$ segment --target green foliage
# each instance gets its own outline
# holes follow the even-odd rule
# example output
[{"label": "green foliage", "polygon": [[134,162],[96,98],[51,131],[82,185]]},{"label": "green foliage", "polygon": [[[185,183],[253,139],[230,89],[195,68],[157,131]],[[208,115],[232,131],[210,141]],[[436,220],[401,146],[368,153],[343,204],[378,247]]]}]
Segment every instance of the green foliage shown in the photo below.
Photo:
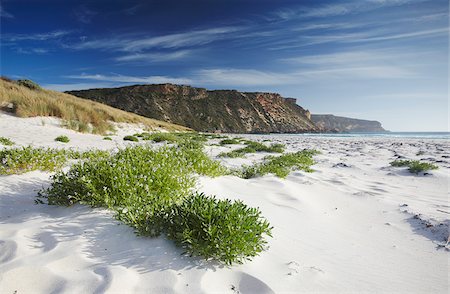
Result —
[{"label": "green foliage", "polygon": [[196,194],[187,198],[179,204],[172,206],[167,219],[167,231],[168,237],[180,244],[192,255],[197,255],[217,260],[230,265],[235,262],[240,263],[257,255],[266,248],[266,242],[263,235],[271,236],[271,228],[267,220],[261,217],[261,212],[256,208],[249,208],[242,201],[219,200],[214,197],[208,197],[202,194]]},{"label": "green foliage", "polygon": [[[135,228],[139,235],[157,236],[165,230],[172,239],[186,247],[190,253],[216,259],[225,263],[241,262],[256,255],[264,249],[266,242],[262,235],[270,235],[269,223],[261,217],[258,209],[249,208],[241,202],[220,201],[203,195],[193,194],[196,178],[195,173],[210,176],[215,176],[228,172],[219,163],[212,160],[201,150],[203,145],[196,141],[182,140],[181,146],[166,146],[155,150],[148,146],[136,146],[123,149],[114,154],[102,151],[74,152],[69,153],[72,158],[87,159],[74,164],[67,172],[59,171],[52,178],[51,186],[39,192],[39,197],[47,199],[49,204],[60,205],[69,205],[80,203],[95,206],[107,207],[115,211],[118,219]],[[206,224],[207,230],[203,229]]]},{"label": "green foliage", "polygon": [[42,90],[42,88],[36,83],[30,80],[26,79],[20,79],[22,80],[17,80],[17,84],[24,86],[32,90]]},{"label": "green foliage", "polygon": [[30,146],[27,147],[15,148],[0,151],[0,175],[19,174],[34,170],[50,171],[54,171],[62,167],[66,163],[69,156],[67,151],[47,148],[33,148]]},{"label": "green foliage", "polygon": [[152,133],[154,134],[142,135],[143,140],[150,140],[154,142],[164,142],[173,143],[178,141],[178,137],[173,133]]},{"label": "green foliage", "polygon": [[63,135],[56,137],[55,140],[56,141],[64,143],[67,143],[71,140],[66,136]]},{"label": "green foliage", "polygon": [[4,137],[0,137],[0,144],[7,146],[11,146],[15,144],[13,141],[8,138]]},{"label": "green foliage", "polygon": [[124,137],[123,140],[126,141],[138,142],[140,140],[136,137],[131,135],[128,135]]},{"label": "green foliage", "polygon": [[108,137],[104,137],[103,140],[113,141],[112,140],[112,138],[107,136]]},{"label": "green foliage", "polygon": [[218,144],[223,145],[239,144],[242,143],[239,140],[232,138],[230,139],[225,139],[219,142],[221,143]]},{"label": "green foliage", "polygon": [[273,153],[283,153],[286,147],[282,144],[273,144],[269,146],[266,145],[261,143],[247,140],[246,142],[245,140],[246,147],[238,149],[225,153],[221,153],[220,152],[219,157],[227,157],[232,158],[243,157],[248,153],[264,152]]},{"label": "green foliage", "polygon": [[395,160],[390,163],[391,166],[396,167],[408,167],[409,172],[412,173],[418,174],[420,172],[425,172],[425,171],[438,169],[438,166],[431,163],[418,161],[419,160]]},{"label": "green foliage", "polygon": [[292,170],[302,170],[306,172],[312,172],[311,166],[315,163],[312,156],[318,154],[319,152],[315,150],[303,150],[298,152],[284,154],[277,157],[273,156],[267,156],[264,161],[264,162],[253,165],[254,166],[245,167],[242,173],[242,178],[252,178],[258,176],[262,176],[268,174],[273,174],[281,178],[285,178]]},{"label": "green foliage", "polygon": [[179,149],[164,147],[156,150],[143,146],[125,148],[110,157],[89,161],[84,161],[73,165],[68,172],[59,172],[52,177],[52,183],[49,189],[41,191],[41,196],[47,198],[49,204],[66,205],[71,205],[78,202],[93,206],[103,206],[116,210],[119,219],[132,226],[142,235],[158,235],[161,231],[161,214],[164,208],[182,200],[189,194],[195,183],[190,164]]}]

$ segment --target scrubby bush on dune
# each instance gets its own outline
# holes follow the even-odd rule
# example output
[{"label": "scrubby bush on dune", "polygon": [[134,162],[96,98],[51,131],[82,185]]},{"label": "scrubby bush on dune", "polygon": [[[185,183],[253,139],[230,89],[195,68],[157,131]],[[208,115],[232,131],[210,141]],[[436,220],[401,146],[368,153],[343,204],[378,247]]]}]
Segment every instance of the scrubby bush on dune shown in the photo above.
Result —
[{"label": "scrubby bush on dune", "polygon": [[220,145],[229,145],[236,144],[240,144],[242,143],[238,140],[234,138],[230,138],[232,139],[224,139],[219,142]]},{"label": "scrubby bush on dune", "polygon": [[30,80],[26,79],[20,79],[22,80],[17,80],[17,84],[24,86],[32,90],[41,90],[42,88],[36,83]]},{"label": "scrubby bush on dune", "polygon": [[238,149],[225,153],[223,153],[219,154],[219,157],[227,157],[231,158],[244,157],[246,154],[251,153],[261,152],[276,153],[283,153],[285,149],[285,145],[281,144],[273,144],[269,146],[266,145],[261,143],[247,140],[246,142],[245,140],[246,147]]},{"label": "scrubby bush on dune", "polygon": [[409,172],[412,173],[418,174],[420,172],[425,172],[425,171],[438,169],[438,166],[431,163],[418,161],[419,160],[397,160],[390,162],[390,165],[394,167],[408,167]]},{"label": "scrubby bush on dune", "polygon": [[214,259],[229,264],[253,257],[263,250],[266,243],[264,236],[270,234],[269,224],[260,215],[259,210],[248,207],[241,202],[220,201],[213,198],[195,194],[193,190],[196,182],[196,173],[213,176],[223,173],[221,166],[207,157],[201,149],[187,145],[179,147],[163,147],[155,150],[147,146],[139,146],[123,149],[112,155],[74,164],[67,172],[59,172],[53,176],[51,186],[39,193],[40,198],[46,198],[49,204],[70,205],[77,203],[107,207],[115,211],[118,219],[135,228],[140,235],[156,236],[165,231],[173,239],[184,246],[190,253]]},{"label": "scrubby bush on dune", "polygon": [[128,136],[124,136],[123,140],[126,141],[138,142],[140,140],[136,137],[131,135],[126,135]]},{"label": "scrubby bush on dune", "polygon": [[64,143],[67,143],[71,140],[66,136],[63,135],[56,137],[55,140],[56,141]]},{"label": "scrubby bush on dune", "polygon": [[13,141],[8,138],[4,137],[0,137],[0,144],[4,145],[5,146],[11,146],[15,144]]},{"label": "scrubby bush on dune", "polygon": [[292,170],[302,170],[308,172],[312,172],[311,166],[315,163],[312,156],[318,154],[319,152],[315,150],[303,150],[298,152],[284,154],[277,157],[275,156],[267,156],[262,163],[257,163],[251,166],[245,167],[242,173],[242,178],[252,178],[258,176],[262,176],[268,174],[273,174],[281,178],[285,178]]},{"label": "scrubby bush on dune", "polygon": [[103,140],[112,141],[112,138],[107,136],[108,137],[104,137]]},{"label": "scrubby bush on dune", "polygon": [[29,147],[14,148],[0,151],[0,174],[2,175],[23,173],[34,170],[50,171],[54,171],[62,167],[67,161],[69,156],[67,151],[47,148],[33,148],[29,146]]},{"label": "scrubby bush on dune", "polygon": [[169,213],[166,228],[168,236],[182,246],[192,255],[197,255],[218,260],[227,264],[240,263],[257,255],[265,249],[266,241],[264,235],[271,236],[271,228],[268,222],[261,215],[260,209],[247,207],[242,201],[219,200],[214,197],[208,197],[203,194],[196,194],[187,198],[179,204],[172,206]]}]

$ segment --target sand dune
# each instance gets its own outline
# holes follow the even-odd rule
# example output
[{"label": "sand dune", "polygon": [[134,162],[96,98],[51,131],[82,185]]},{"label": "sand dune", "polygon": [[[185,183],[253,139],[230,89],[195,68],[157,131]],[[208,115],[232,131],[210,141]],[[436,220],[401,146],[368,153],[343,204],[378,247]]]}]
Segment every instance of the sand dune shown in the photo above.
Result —
[{"label": "sand dune", "polygon": [[[200,177],[199,189],[208,194],[214,194],[221,198],[240,199],[249,205],[259,207],[274,228],[269,249],[253,260],[242,265],[228,267],[183,255],[183,251],[164,238],[146,238],[136,236],[132,229],[115,220],[110,212],[78,205],[69,208],[34,204],[37,190],[48,185],[50,174],[37,171],[20,175],[0,176],[0,293],[166,293],[289,293],[312,292],[356,292],[447,293],[449,288],[449,250],[444,245],[448,237],[450,207],[448,201],[450,143],[445,140],[366,138],[328,138],[285,135],[245,136],[255,140],[269,139],[287,144],[289,152],[311,147],[323,152],[318,155],[314,173],[293,172],[285,180],[270,176],[246,180],[231,176],[213,178]],[[40,124],[38,119],[21,119],[1,115],[0,120],[0,136],[5,136],[22,145],[32,144],[36,146],[62,146],[53,140],[57,135],[68,134],[72,139],[69,148],[116,148],[128,144],[119,136],[114,136],[112,141],[103,141],[101,136],[79,134],[50,123]],[[414,159],[427,158],[441,167],[428,175],[412,175],[403,168],[389,167],[389,161],[402,157]],[[257,154],[245,159],[222,159],[226,165],[237,166],[261,158],[264,154]],[[212,157],[227,148],[211,147],[209,151]],[[119,132],[130,134],[133,129],[125,129]],[[424,154],[416,155],[421,150]]]}]

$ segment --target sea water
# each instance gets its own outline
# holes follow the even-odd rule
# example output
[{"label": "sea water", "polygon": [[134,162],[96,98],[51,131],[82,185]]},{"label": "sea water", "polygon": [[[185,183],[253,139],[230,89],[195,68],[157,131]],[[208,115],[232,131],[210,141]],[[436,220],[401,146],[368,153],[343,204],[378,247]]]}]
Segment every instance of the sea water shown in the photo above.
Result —
[{"label": "sea water", "polygon": [[450,139],[450,132],[383,132],[381,133],[313,133],[295,134],[300,136],[321,137],[369,137],[402,138],[410,138],[433,139]]}]

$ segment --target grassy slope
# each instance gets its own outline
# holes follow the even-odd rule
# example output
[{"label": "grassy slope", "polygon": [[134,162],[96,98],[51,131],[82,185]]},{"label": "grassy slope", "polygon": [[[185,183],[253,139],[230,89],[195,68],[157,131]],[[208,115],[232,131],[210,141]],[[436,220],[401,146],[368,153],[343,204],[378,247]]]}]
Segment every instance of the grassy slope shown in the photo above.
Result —
[{"label": "grassy slope", "polygon": [[185,127],[153,119],[147,118],[86,99],[80,98],[67,94],[49,90],[33,90],[15,83],[0,79],[0,109],[6,107],[11,103],[14,105],[13,110],[16,115],[20,117],[51,116],[57,117],[63,119],[66,123],[67,127],[82,132],[104,133],[112,128],[111,122],[142,123],[150,129],[161,128],[172,131],[188,131],[189,129]]}]

